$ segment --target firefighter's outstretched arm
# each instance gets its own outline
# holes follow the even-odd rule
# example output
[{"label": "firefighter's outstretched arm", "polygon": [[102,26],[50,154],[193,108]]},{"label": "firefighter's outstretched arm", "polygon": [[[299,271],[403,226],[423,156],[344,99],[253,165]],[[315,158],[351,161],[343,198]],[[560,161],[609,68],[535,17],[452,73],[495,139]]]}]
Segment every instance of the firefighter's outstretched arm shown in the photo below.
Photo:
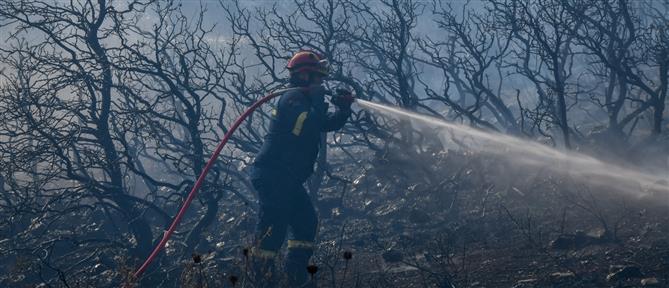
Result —
[{"label": "firefighter's outstretched arm", "polygon": [[351,106],[354,100],[351,92],[347,90],[343,89],[337,89],[336,94],[332,97],[331,102],[335,105],[336,109],[335,113],[329,112],[327,113],[326,117],[322,131],[327,132],[338,130],[342,128],[351,114]]}]

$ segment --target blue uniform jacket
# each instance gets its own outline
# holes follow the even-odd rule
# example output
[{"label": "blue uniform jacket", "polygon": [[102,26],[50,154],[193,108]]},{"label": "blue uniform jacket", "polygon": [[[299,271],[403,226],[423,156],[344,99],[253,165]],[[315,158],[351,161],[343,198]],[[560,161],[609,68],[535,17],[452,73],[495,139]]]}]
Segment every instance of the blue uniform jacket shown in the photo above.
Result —
[{"label": "blue uniform jacket", "polygon": [[328,112],[328,106],[324,100],[324,89],[315,88],[308,91],[296,90],[287,92],[280,97],[277,107],[272,113],[272,118],[269,130],[262,147],[255,160],[252,175],[252,179],[261,179],[267,177],[275,178],[303,183],[312,173],[319,149],[321,133],[340,129],[345,123],[351,113],[351,109],[341,109],[337,108],[336,112]]}]

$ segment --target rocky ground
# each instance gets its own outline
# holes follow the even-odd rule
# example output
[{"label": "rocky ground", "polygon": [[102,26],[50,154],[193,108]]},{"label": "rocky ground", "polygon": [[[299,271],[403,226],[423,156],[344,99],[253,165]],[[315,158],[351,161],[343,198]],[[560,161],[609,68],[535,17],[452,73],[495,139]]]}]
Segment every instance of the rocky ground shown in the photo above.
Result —
[{"label": "rocky ground", "polygon": [[[321,287],[669,287],[669,201],[665,198],[640,198],[601,187],[589,187],[566,175],[556,175],[534,169],[511,167],[503,161],[480,155],[452,152],[421,156],[378,156],[354,165],[343,166],[331,174],[345,179],[329,179],[321,190],[318,203],[322,222],[319,237],[319,250],[313,262],[319,267],[315,277]],[[209,286],[230,285],[230,276],[238,280],[237,285],[245,285],[243,248],[252,230],[253,212],[238,216],[221,216],[225,223],[238,229],[225,229],[221,238],[229,238],[221,249],[204,254],[204,261],[197,264],[187,261],[180,281],[183,286],[198,287],[207,282]]]}]

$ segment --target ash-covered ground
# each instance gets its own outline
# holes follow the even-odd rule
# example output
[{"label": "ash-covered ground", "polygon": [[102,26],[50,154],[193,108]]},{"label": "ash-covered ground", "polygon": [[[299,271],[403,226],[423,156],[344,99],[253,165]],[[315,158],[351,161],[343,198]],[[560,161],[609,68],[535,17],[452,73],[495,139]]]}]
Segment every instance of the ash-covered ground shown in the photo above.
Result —
[{"label": "ash-covered ground", "polygon": [[[314,278],[321,287],[665,287],[669,278],[669,228],[668,195],[662,194],[640,198],[600,187],[589,187],[566,175],[556,175],[537,169],[514,167],[507,162],[480,154],[450,151],[421,156],[420,160],[398,152],[369,157],[355,165],[343,166],[332,173],[319,193],[317,205],[321,219],[318,250],[313,261],[319,268]],[[188,276],[180,278],[184,286],[197,287],[206,282],[211,287],[224,284],[232,276],[238,277],[241,284],[244,280],[245,268],[243,250],[249,242],[251,230],[254,214],[241,212],[222,217],[222,233],[211,238],[224,248],[203,255],[204,262],[184,264]]]}]

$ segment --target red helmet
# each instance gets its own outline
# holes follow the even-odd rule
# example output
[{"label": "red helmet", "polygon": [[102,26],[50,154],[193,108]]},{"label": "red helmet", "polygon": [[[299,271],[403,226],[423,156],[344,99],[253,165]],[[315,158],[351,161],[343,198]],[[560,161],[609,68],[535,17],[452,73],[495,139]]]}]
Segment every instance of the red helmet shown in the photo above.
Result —
[{"label": "red helmet", "polygon": [[318,73],[324,75],[328,74],[327,60],[322,59],[319,55],[311,51],[300,51],[295,54],[288,62],[286,67],[291,74],[299,72],[313,72]]}]

